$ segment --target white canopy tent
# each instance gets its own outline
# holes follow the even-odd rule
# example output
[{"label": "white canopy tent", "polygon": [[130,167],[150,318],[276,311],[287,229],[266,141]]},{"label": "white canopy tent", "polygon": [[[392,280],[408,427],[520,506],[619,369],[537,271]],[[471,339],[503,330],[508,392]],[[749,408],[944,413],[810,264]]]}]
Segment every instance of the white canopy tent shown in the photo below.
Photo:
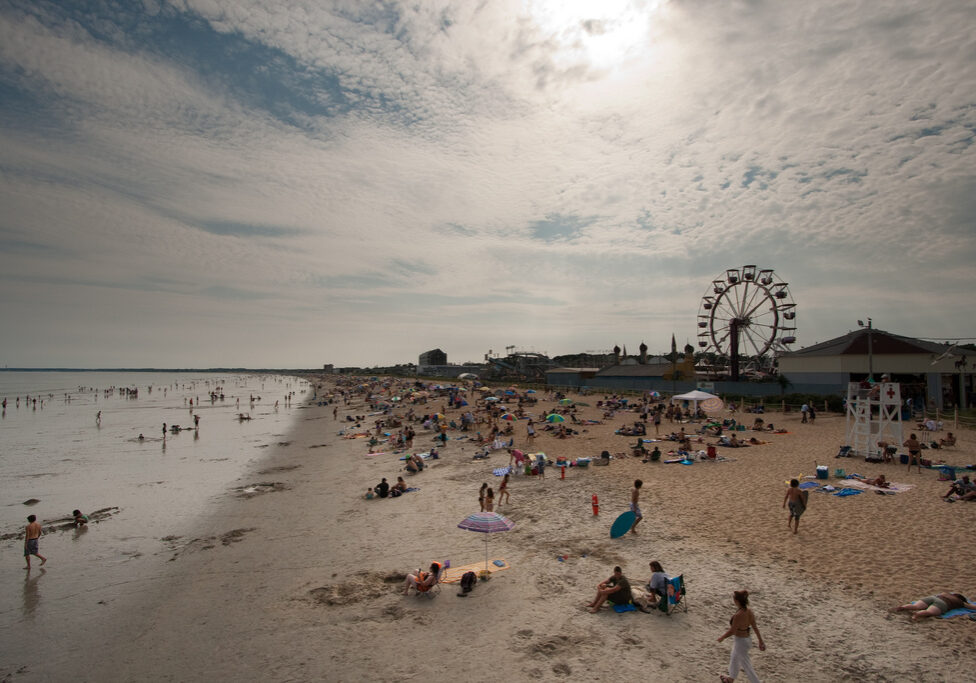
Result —
[{"label": "white canopy tent", "polygon": [[695,412],[701,402],[703,410],[710,411],[721,410],[724,405],[720,397],[714,395],[703,391],[695,390],[684,394],[672,396],[671,402],[673,404],[680,401],[688,401],[693,403]]}]

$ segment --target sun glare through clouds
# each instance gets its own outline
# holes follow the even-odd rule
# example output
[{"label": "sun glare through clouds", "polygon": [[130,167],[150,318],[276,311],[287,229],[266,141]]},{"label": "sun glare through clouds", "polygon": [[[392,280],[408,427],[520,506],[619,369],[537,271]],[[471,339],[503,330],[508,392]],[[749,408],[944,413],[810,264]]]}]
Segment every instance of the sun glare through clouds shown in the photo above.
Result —
[{"label": "sun glare through clouds", "polygon": [[559,46],[559,59],[567,64],[579,63],[600,71],[612,71],[623,68],[628,62],[637,59],[646,59],[653,46],[650,35],[650,21],[661,2],[634,2],[626,0],[526,0],[524,7],[544,38]]}]

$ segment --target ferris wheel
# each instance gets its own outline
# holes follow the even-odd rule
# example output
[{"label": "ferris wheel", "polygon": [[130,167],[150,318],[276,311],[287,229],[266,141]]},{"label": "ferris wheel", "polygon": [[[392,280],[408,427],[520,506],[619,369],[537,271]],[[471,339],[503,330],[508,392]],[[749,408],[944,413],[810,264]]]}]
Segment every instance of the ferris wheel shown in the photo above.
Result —
[{"label": "ferris wheel", "polygon": [[754,265],[746,265],[739,268],[730,268],[712,282],[702,299],[698,315],[698,344],[701,350],[710,350],[731,360],[733,379],[738,377],[738,357],[743,356],[763,357],[767,354],[785,351],[796,341],[796,307],[786,283],[779,279],[772,269],[759,269]]}]

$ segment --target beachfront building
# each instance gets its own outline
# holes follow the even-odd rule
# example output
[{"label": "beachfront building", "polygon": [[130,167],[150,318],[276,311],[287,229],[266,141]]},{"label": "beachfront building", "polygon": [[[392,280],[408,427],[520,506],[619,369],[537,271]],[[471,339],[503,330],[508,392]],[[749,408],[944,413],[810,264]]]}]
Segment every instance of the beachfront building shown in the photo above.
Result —
[{"label": "beachfront building", "polygon": [[867,379],[870,373],[877,382],[883,374],[888,374],[893,382],[900,382],[902,399],[910,399],[915,409],[925,405],[943,410],[972,405],[974,388],[971,363],[966,357],[966,351],[948,345],[902,336],[876,329],[861,328],[843,336],[778,356],[779,372],[790,382],[790,391],[821,394],[846,394],[848,383]]},{"label": "beachfront building", "polygon": [[419,357],[418,368],[421,368],[427,366],[442,366],[447,365],[447,354],[438,348],[432,350],[421,353]]}]

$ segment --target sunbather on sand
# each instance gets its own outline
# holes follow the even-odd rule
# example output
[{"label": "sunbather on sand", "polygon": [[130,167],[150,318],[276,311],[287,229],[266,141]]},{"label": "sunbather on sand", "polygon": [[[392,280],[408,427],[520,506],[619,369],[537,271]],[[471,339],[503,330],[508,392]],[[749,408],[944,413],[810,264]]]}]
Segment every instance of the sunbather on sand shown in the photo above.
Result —
[{"label": "sunbather on sand", "polygon": [[942,593],[937,595],[925,597],[908,604],[892,608],[888,611],[894,612],[909,611],[913,612],[912,621],[943,615],[951,610],[963,607],[976,610],[976,604],[970,603],[966,597],[959,593]]},{"label": "sunbather on sand", "polygon": [[867,484],[881,488],[890,488],[890,483],[886,479],[884,474],[879,474],[878,477],[871,479],[855,475],[851,475],[850,478],[860,481]]}]

